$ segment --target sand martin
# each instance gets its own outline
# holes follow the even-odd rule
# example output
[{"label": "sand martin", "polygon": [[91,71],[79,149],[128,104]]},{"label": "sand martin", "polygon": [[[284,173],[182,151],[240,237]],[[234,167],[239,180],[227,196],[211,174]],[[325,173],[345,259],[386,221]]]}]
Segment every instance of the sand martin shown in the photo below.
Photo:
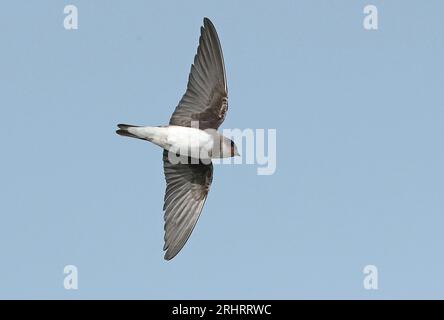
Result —
[{"label": "sand martin", "polygon": [[168,125],[162,126],[138,126],[119,124],[117,134],[149,141],[163,148],[163,159],[166,184],[166,192],[164,198],[164,248],[166,261],[172,259],[183,248],[194,228],[201,213],[209,191],[213,175],[213,166],[210,159],[230,157],[239,155],[235,143],[217,132],[218,128],[225,119],[228,106],[227,84],[222,50],[215,27],[208,18],[204,18],[198,48],[190,72],[186,91],[172,115]]}]

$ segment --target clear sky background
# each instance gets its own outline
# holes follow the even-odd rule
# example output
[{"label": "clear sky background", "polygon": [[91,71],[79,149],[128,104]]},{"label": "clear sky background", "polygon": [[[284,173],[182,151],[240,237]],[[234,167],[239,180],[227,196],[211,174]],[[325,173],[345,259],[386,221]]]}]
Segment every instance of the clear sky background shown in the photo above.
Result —
[{"label": "clear sky background", "polygon": [[[0,14],[1,51],[0,56],[0,180],[0,298],[146,298],[150,299],[241,298],[444,298],[444,148],[444,74],[443,1],[437,1],[146,1],[21,1],[2,2]],[[185,90],[189,69],[198,44],[199,30],[205,15],[215,23],[224,51],[229,90],[229,112],[222,128],[277,128],[277,169],[275,175],[258,177],[255,165],[216,165],[213,184],[200,221],[182,252],[173,261],[163,261],[163,196],[165,187],[160,148],[145,142],[119,137],[114,133],[117,122],[152,125],[165,124]],[[379,8],[379,31],[365,31],[362,25],[364,5],[373,4]],[[66,291],[63,286],[63,267],[71,263],[79,267],[79,290]],[[79,30],[69,32],[63,28],[64,4],[75,4],[79,11]],[[370,263],[379,269],[379,291],[365,291],[363,268]]]}]

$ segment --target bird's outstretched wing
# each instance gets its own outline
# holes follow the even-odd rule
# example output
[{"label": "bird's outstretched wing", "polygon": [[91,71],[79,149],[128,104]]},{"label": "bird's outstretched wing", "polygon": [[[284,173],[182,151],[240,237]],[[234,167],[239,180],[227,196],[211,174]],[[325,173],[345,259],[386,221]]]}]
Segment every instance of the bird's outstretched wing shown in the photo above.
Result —
[{"label": "bird's outstretched wing", "polygon": [[228,107],[228,103],[227,88],[224,61],[221,47],[215,27],[208,18],[204,18],[204,25],[201,29],[201,33],[199,41],[199,45],[189,76],[187,88],[186,92],[176,108],[170,120],[170,125],[176,125],[190,127],[192,121],[198,121],[199,129],[204,130],[208,128],[217,129],[224,120]]},{"label": "bird's outstretched wing", "polygon": [[[164,239],[165,241],[164,247],[166,260],[172,259],[183,247],[191,234],[204,206],[212,180],[213,172],[213,168],[212,164],[204,164],[200,163],[196,164],[191,163],[191,159],[184,157],[175,160],[180,160],[177,164],[173,164],[168,157],[169,152],[164,150],[163,157],[165,178],[167,184],[163,207],[165,223],[164,227],[165,233]],[[189,163],[183,163],[186,159]]]}]

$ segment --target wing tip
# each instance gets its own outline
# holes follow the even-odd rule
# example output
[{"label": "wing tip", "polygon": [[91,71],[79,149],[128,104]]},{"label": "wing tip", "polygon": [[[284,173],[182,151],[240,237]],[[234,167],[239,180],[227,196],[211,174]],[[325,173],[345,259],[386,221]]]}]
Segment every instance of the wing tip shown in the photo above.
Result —
[{"label": "wing tip", "polygon": [[180,251],[174,252],[170,251],[172,250],[167,250],[164,255],[164,260],[169,261],[173,259],[178,253]]},{"label": "wing tip", "polygon": [[215,29],[214,25],[211,20],[207,17],[204,17],[203,22],[205,28]]}]

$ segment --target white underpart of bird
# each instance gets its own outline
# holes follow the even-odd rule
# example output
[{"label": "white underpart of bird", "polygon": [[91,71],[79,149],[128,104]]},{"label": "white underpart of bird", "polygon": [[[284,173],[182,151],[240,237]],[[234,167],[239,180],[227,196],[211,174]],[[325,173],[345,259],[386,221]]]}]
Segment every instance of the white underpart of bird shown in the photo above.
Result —
[{"label": "white underpart of bird", "polygon": [[222,158],[231,157],[231,144],[226,140],[215,130],[206,129],[206,131],[196,128],[177,126],[162,126],[154,127],[146,126],[144,127],[129,127],[127,131],[138,138],[149,141],[173,153],[189,157],[203,159]]},{"label": "white underpart of bird", "polygon": [[163,148],[163,160],[166,183],[166,190],[164,200],[164,241],[165,259],[170,260],[176,256],[188,240],[199,218],[208,195],[213,178],[213,166],[210,159],[217,158],[233,157],[239,155],[235,143],[217,132],[218,128],[224,120],[228,109],[228,93],[224,62],[221,45],[215,27],[208,18],[204,18],[204,25],[201,29],[198,48],[190,72],[186,91],[173,113],[168,125],[160,126],[139,126],[120,124],[116,134],[151,142]]}]

